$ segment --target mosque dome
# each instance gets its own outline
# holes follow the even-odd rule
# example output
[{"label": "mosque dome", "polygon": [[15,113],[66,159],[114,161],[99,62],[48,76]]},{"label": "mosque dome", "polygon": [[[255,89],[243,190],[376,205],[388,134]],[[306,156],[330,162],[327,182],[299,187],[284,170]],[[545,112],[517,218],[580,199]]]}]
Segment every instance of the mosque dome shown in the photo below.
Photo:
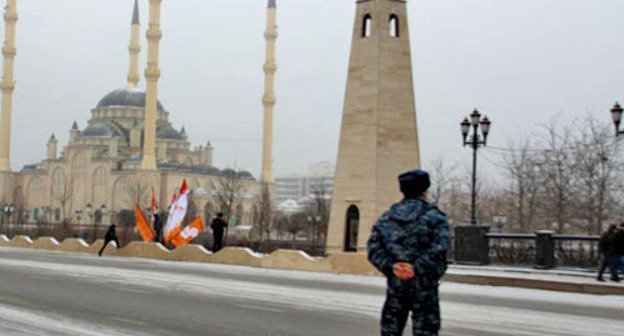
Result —
[{"label": "mosque dome", "polygon": [[186,136],[179,131],[174,128],[170,123],[166,122],[159,122],[157,126],[156,135],[157,139],[178,140],[186,140]]},{"label": "mosque dome", "polygon": [[[146,95],[145,92],[135,89],[131,89],[126,88],[122,89],[118,89],[111,92],[104,96],[98,103],[96,108],[119,107],[129,107],[144,108],[145,106]],[[164,108],[160,101],[158,103],[158,111],[164,111]]]},{"label": "mosque dome", "polygon": [[84,130],[81,132],[81,136],[88,137],[107,137],[118,136],[117,132],[114,129],[110,123],[104,122],[97,122],[99,123],[94,123],[90,125]]}]

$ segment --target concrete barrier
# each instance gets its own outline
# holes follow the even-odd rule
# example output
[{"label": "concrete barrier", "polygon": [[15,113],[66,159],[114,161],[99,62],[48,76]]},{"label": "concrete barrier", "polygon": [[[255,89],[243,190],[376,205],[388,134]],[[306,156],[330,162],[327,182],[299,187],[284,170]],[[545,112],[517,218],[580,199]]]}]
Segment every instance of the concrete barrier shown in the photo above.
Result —
[{"label": "concrete barrier", "polygon": [[9,246],[9,239],[6,235],[2,234],[1,236],[0,234],[0,246]]},{"label": "concrete barrier", "polygon": [[253,252],[253,251],[248,248],[234,247],[227,247],[212,255],[211,262],[215,263],[236,265],[245,266],[258,267],[262,266],[262,256]]},{"label": "concrete barrier", "polygon": [[89,246],[83,239],[75,238],[67,238],[60,244],[58,250],[66,252],[83,253],[89,253]]},{"label": "concrete barrier", "polygon": [[269,256],[262,258],[262,267],[280,269],[307,271],[316,271],[320,272],[324,271],[328,271],[324,264],[317,259],[311,257],[307,254],[305,252],[293,250],[277,250],[270,254]]},{"label": "concrete barrier", "polygon": [[117,254],[121,256],[154,259],[171,260],[171,252],[159,243],[155,243],[151,242],[150,243],[140,242],[132,242],[119,250]]},{"label": "concrete barrier", "polygon": [[323,262],[327,265],[328,272],[345,274],[364,275],[381,275],[368,261],[366,253],[338,253],[329,255]]},{"label": "concrete barrier", "polygon": [[60,244],[55,238],[51,237],[40,237],[34,241],[32,248],[36,249],[47,250],[58,250],[60,246]]},{"label": "concrete barrier", "polygon": [[183,261],[194,262],[212,262],[213,258],[213,254],[202,246],[197,244],[190,244],[179,247],[171,252],[171,260]]},{"label": "concrete barrier", "polygon": [[22,248],[32,248],[33,246],[33,242],[31,238],[27,236],[21,235],[19,235],[14,237],[14,238],[10,240],[8,246]]}]

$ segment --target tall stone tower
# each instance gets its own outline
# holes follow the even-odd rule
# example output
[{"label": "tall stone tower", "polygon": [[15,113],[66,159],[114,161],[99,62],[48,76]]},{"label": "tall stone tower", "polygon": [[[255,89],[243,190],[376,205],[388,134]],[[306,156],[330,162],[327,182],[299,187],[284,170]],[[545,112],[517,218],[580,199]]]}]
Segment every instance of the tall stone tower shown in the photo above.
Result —
[{"label": "tall stone tower", "polygon": [[161,7],[162,0],[150,0],[150,6],[149,27],[147,31],[148,49],[148,55],[147,68],[145,72],[146,84],[146,99],[143,155],[141,165],[142,170],[157,170],[156,155],[156,128],[157,114],[158,92],[158,82],[160,77],[159,60],[159,44],[162,37],[162,32],[160,29]]},{"label": "tall stone tower", "polygon": [[275,50],[276,42],[278,35],[276,21],[277,13],[275,0],[269,0],[267,8],[267,18],[265,35],[266,45],[266,61],[264,65],[265,79],[265,93],[263,97],[264,114],[263,131],[263,146],[262,169],[262,182],[269,183],[273,183],[273,112],[276,101],[274,91],[274,78],[277,68],[276,63]]},{"label": "tall stone tower", "polygon": [[140,79],[139,72],[139,56],[141,48],[140,43],[140,26],[139,11],[138,0],[135,0],[134,7],[133,15],[131,23],[131,37],[129,47],[130,58],[128,78],[128,88],[137,88]]},{"label": "tall stone tower", "polygon": [[406,0],[357,0],[356,5],[356,14],[353,33],[335,180],[327,243],[328,252],[352,252],[365,250],[370,231],[376,220],[391,204],[401,199],[397,179],[400,173],[420,166],[419,151],[406,3]]},{"label": "tall stone tower", "polygon": [[10,156],[11,128],[12,100],[15,87],[14,80],[14,61],[16,54],[15,38],[16,36],[16,23],[18,19],[17,8],[17,0],[7,0],[6,3],[4,18],[5,22],[5,34],[4,45],[2,49],[3,59],[3,79],[1,84],[2,98],[0,124],[0,171],[6,172],[11,171]]}]

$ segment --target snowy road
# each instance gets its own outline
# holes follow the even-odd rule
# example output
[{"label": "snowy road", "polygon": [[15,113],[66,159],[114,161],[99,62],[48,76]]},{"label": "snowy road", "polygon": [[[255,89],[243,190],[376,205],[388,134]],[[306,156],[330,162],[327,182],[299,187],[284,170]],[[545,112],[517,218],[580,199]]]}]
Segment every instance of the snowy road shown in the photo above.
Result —
[{"label": "snowy road", "polygon": [[[274,335],[377,335],[379,311],[384,299],[384,280],[376,277],[343,276],[203,264],[115,258],[98,258],[90,256],[0,248],[0,336],[21,335],[168,335],[253,336]],[[499,335],[622,335],[624,328],[624,298],[560,293],[521,289],[487,287],[446,283],[441,286],[444,323],[442,335],[488,336]]]}]

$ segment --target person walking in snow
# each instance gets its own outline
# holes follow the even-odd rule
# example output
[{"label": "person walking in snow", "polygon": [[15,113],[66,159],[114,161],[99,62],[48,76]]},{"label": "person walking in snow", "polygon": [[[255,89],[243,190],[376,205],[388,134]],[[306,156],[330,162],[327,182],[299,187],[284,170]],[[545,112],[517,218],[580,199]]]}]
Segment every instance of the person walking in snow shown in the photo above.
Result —
[{"label": "person walking in snow", "polygon": [[104,250],[109,243],[113,241],[115,242],[118,249],[120,248],[120,244],[117,237],[116,232],[116,225],[114,224],[109,227],[109,228],[105,236],[105,241],[101,249],[98,254],[101,258],[101,256]]},{"label": "person walking in snow", "polygon": [[618,230],[615,224],[609,226],[608,230],[602,234],[599,243],[599,253],[601,257],[601,260],[597,278],[598,281],[604,281],[603,274],[608,266],[611,274],[611,281],[620,281],[617,273],[617,269],[618,263],[617,258],[615,251],[615,243],[616,235]]},{"label": "person walking in snow", "polygon": [[447,218],[437,207],[427,201],[427,191],[430,186],[430,177],[425,171],[415,170],[399,175],[400,189],[404,196],[403,200],[394,205],[378,219],[372,230],[368,243],[368,260],[387,277],[387,295],[381,318],[381,336],[402,336],[410,311],[412,316],[413,336],[437,336],[441,325],[439,302],[438,281],[445,273],[447,268],[446,253],[450,246],[450,237]]},{"label": "person walking in snow", "polygon": [[153,216],[153,221],[154,231],[155,235],[154,242],[158,242],[164,245],[162,237],[162,231],[163,227],[162,222],[160,216],[160,214],[156,212]]}]

